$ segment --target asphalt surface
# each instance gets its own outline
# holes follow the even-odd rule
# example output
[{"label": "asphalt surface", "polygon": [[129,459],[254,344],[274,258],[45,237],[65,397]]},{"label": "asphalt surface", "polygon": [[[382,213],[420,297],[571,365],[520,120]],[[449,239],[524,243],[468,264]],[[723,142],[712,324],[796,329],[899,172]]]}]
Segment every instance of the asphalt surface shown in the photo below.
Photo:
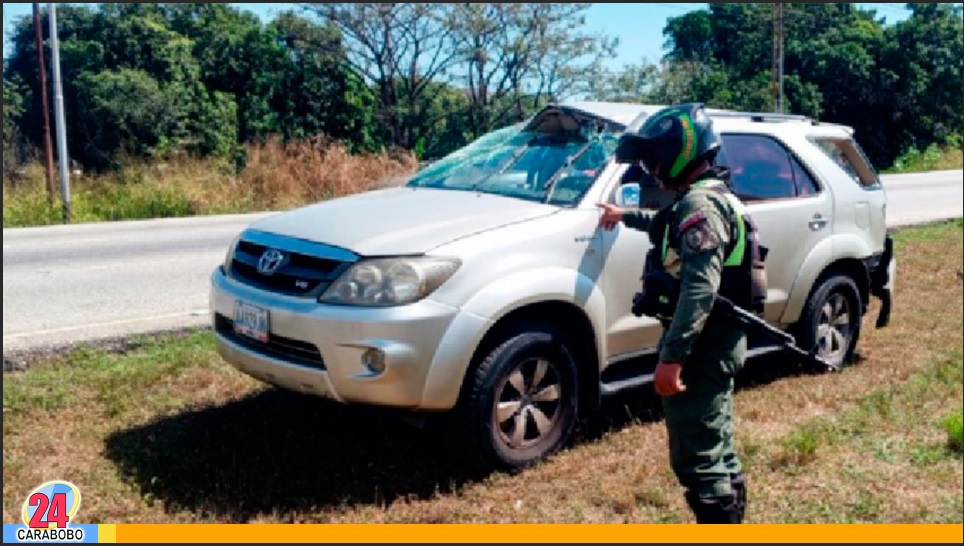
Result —
[{"label": "asphalt surface", "polygon": [[888,198],[888,225],[896,227],[960,217],[964,216],[964,171],[941,171],[923,174],[889,175],[882,177]]},{"label": "asphalt surface", "polygon": [[223,258],[228,245],[243,227],[266,214],[256,214],[29,228],[3,229],[3,355],[16,351],[207,324],[207,283],[210,273]]},{"label": "asphalt surface", "polygon": [[[64,345],[160,331],[208,325],[208,285],[210,272],[220,263],[231,240],[248,224],[270,213],[11,229],[3,229],[3,355],[25,351],[51,350]],[[894,227],[964,216],[964,178],[961,171],[883,177],[888,196],[888,224]]]}]

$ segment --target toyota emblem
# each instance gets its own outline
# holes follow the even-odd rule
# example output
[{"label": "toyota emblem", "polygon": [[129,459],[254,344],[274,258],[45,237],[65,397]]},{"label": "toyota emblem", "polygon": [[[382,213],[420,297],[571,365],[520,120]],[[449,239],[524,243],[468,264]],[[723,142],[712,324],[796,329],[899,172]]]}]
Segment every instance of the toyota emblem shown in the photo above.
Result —
[{"label": "toyota emblem", "polygon": [[285,254],[275,249],[268,249],[263,253],[259,259],[257,267],[258,272],[264,275],[272,275],[285,264],[286,258]]}]

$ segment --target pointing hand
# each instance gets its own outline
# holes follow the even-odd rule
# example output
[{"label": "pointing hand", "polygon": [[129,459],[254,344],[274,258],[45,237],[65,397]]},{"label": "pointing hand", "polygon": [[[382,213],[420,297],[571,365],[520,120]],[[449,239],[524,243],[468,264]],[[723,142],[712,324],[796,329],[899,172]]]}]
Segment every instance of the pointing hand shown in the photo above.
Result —
[{"label": "pointing hand", "polygon": [[615,228],[618,223],[623,219],[623,210],[615,205],[604,203],[597,203],[598,207],[603,210],[599,224],[605,230],[610,231]]}]

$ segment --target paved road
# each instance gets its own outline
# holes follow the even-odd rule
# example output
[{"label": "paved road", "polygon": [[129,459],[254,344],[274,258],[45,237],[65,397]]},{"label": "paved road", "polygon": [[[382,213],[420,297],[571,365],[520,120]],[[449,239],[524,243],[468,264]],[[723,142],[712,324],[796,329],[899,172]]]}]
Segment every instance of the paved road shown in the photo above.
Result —
[{"label": "paved road", "polygon": [[[3,229],[3,354],[17,350],[207,324],[208,275],[222,259],[228,244],[243,227],[269,213],[259,214],[12,229]],[[889,199],[889,224],[894,226],[964,216],[964,183],[961,170],[920,175],[890,176],[884,179]]]},{"label": "paved road", "polygon": [[12,229],[3,229],[3,343],[4,355],[13,350],[206,324],[207,277],[223,257],[228,244],[243,226],[267,214],[255,214]]},{"label": "paved road", "polygon": [[895,227],[930,221],[964,216],[964,171],[942,171],[924,174],[890,175],[882,177],[888,197],[888,224]]}]

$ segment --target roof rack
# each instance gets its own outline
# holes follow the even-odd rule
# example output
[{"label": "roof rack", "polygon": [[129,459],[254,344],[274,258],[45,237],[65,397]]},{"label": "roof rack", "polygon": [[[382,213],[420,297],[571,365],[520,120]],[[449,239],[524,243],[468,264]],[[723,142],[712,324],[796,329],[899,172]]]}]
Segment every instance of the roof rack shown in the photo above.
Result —
[{"label": "roof rack", "polygon": [[745,112],[722,110],[712,110],[707,112],[710,117],[734,117],[749,118],[755,122],[799,121],[802,122],[808,122],[817,125],[819,122],[807,116],[801,115],[773,113],[757,112]]}]

